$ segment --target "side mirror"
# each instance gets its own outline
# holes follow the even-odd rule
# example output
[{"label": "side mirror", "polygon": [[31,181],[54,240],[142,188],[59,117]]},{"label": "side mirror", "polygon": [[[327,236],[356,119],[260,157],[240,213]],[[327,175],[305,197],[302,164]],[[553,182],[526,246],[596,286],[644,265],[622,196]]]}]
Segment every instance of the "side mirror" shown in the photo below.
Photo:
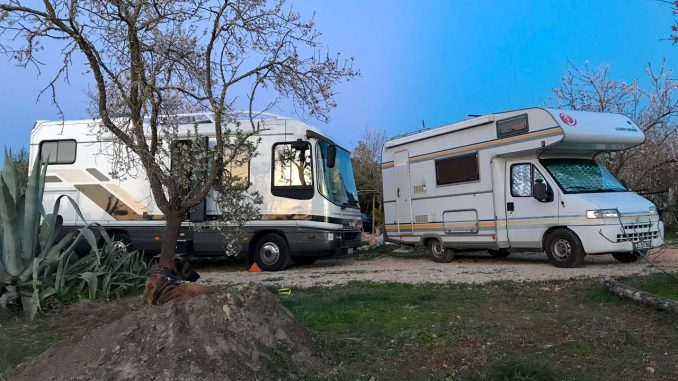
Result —
[{"label": "side mirror", "polygon": [[336,153],[337,149],[336,145],[333,144],[328,147],[327,167],[330,168],[334,168],[336,163]]},{"label": "side mirror", "polygon": [[553,201],[553,193],[549,193],[547,184],[540,179],[537,179],[533,187],[533,197],[537,200],[541,202],[549,202]]}]

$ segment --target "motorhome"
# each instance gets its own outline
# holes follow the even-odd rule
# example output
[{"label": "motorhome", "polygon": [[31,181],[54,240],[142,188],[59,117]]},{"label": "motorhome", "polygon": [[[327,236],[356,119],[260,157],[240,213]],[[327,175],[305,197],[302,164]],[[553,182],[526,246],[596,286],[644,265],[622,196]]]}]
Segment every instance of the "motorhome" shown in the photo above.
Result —
[{"label": "motorhome", "polygon": [[[255,121],[258,131],[252,139],[260,139],[257,155],[244,165],[227,169],[233,174],[250,180],[250,191],[258,191],[264,198],[260,208],[262,219],[246,223],[247,239],[240,250],[265,270],[282,270],[290,263],[309,264],[317,258],[360,246],[360,211],[349,151],[339,146],[319,129],[294,119],[268,114],[260,114]],[[38,121],[31,132],[30,161],[41,159],[48,161],[43,205],[46,210],[51,211],[59,195],[68,195],[76,202],[84,217],[83,222],[68,203],[62,203],[60,213],[64,219],[64,230],[76,229],[86,223],[98,223],[118,239],[148,253],[159,252],[165,223],[163,214],[154,202],[149,183],[141,168],[132,168],[137,175],[113,176],[113,158],[116,153],[115,138],[109,133],[99,133],[99,120],[74,120],[70,121]],[[194,229],[195,224],[215,219],[220,212],[212,194],[199,206],[183,224],[178,245],[183,253],[195,255],[224,255],[223,239],[218,231]],[[209,144],[215,145],[213,121],[210,114],[180,115],[179,131],[193,131],[196,125],[199,133],[209,139]]]},{"label": "motorhome", "polygon": [[644,142],[644,133],[624,115],[539,108],[529,108],[491,114],[391,139],[384,144],[382,165],[385,220],[388,239],[402,244],[427,247],[433,260],[443,262],[452,261],[455,251],[486,250],[494,257],[505,257],[512,251],[545,251],[551,263],[559,268],[580,266],[585,255],[610,254],[622,262],[635,261],[639,254],[663,244],[663,226],[655,206],[648,200],[630,191],[596,159],[599,154],[628,149]]}]

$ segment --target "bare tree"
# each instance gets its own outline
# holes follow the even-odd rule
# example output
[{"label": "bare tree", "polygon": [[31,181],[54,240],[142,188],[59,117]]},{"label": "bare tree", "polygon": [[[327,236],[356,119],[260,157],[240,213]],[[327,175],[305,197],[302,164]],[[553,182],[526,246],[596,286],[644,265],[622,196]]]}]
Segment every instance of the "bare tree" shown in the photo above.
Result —
[{"label": "bare tree", "polygon": [[[672,26],[672,32],[673,32],[670,36],[671,40],[675,43],[678,43],[678,22],[674,21],[674,23]],[[678,14],[678,0],[674,0],[672,3],[672,12],[674,16]]]},{"label": "bare tree", "polygon": [[382,151],[386,138],[385,132],[372,129],[363,130],[361,138],[356,145],[352,153],[354,173],[357,189],[363,192],[359,196],[362,210],[370,214],[378,220],[377,224],[383,220],[379,211],[373,209],[373,193],[363,193],[367,191],[377,191],[377,199],[381,205],[382,180],[381,171],[381,165]]},{"label": "bare tree", "polygon": [[[130,157],[134,165],[127,162],[119,167],[121,176],[139,163],[149,181],[155,202],[167,220],[161,251],[161,262],[168,263],[173,257],[181,224],[190,208],[198,204],[214,189],[233,194],[232,177],[223,174],[233,160],[245,160],[255,152],[251,137],[256,133],[254,99],[261,89],[291,100],[306,114],[324,120],[329,110],[335,106],[333,89],[338,82],[356,76],[350,59],[342,60],[322,52],[313,20],[304,20],[287,6],[285,0],[229,0],[215,1],[197,0],[27,1],[13,0],[0,3],[0,48],[21,66],[41,66],[40,54],[43,44],[60,44],[63,54],[55,76],[44,89],[58,106],[55,85],[59,80],[67,80],[75,55],[83,55],[94,83],[92,94],[94,112],[100,120],[102,132],[112,134],[121,146],[121,158]],[[216,139],[214,147],[206,146],[196,127],[193,131],[179,131],[183,123],[176,113],[196,111],[210,113]],[[234,108],[239,95],[247,103],[250,122],[247,127],[235,124]],[[172,166],[167,165],[167,157],[172,157]],[[176,142],[179,136],[188,143]],[[237,194],[243,186],[236,186]]]},{"label": "bare tree", "polygon": [[646,71],[645,87],[640,85],[639,81],[627,82],[609,78],[609,66],[601,66],[592,69],[587,63],[582,69],[570,63],[570,68],[563,74],[561,87],[553,89],[555,96],[552,100],[552,107],[589,111],[619,113],[627,116],[636,123],[646,136],[646,140],[643,144],[628,150],[606,154],[600,157],[615,176],[623,180],[634,190],[652,193],[678,187],[678,117],[678,82],[672,79],[672,72],[663,65],[657,69],[648,64]]}]

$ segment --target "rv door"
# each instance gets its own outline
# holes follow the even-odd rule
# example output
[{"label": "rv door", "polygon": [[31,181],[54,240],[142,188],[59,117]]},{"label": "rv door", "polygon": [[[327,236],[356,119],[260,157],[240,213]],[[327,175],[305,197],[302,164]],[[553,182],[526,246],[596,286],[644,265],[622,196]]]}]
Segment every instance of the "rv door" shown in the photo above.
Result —
[{"label": "rv door", "polygon": [[542,236],[547,228],[558,224],[559,212],[558,204],[554,198],[553,185],[537,166],[528,160],[506,161],[506,222],[508,237],[512,248],[542,248]]},{"label": "rv door", "polygon": [[410,233],[413,231],[412,220],[411,195],[410,173],[409,166],[409,155],[407,150],[395,152],[394,159],[395,180],[396,206],[397,220],[399,233]]}]

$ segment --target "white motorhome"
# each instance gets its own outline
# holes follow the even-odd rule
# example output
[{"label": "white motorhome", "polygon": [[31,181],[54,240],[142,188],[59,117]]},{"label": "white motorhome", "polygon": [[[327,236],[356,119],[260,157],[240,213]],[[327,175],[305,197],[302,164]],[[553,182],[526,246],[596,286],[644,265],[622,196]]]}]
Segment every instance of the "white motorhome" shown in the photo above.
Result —
[{"label": "white motorhome", "polygon": [[486,115],[392,139],[386,142],[383,151],[383,188],[386,229],[389,240],[404,244],[428,247],[433,260],[444,262],[451,260],[455,251],[487,249],[493,257],[504,257],[514,250],[545,251],[552,264],[559,267],[579,266],[586,254],[611,254],[621,262],[634,261],[639,253],[663,244],[663,226],[655,206],[648,200],[630,191],[593,158],[600,153],[624,150],[642,143],[646,137],[628,117],[616,114],[530,108]]},{"label": "white motorhome", "polygon": [[[291,263],[307,264],[322,256],[360,246],[360,213],[350,154],[347,150],[339,147],[320,130],[297,120],[263,113],[256,121],[258,132],[252,139],[260,139],[257,156],[240,168],[228,168],[233,174],[250,179],[251,187],[262,195],[261,219],[247,223],[248,238],[242,248],[242,253],[247,254],[265,270],[281,270]],[[58,196],[66,194],[76,201],[87,223],[100,223],[111,234],[138,249],[151,253],[159,251],[165,223],[163,214],[154,202],[148,181],[140,167],[138,175],[116,179],[112,177],[112,157],[115,147],[112,135],[95,133],[99,122],[95,120],[75,120],[71,121],[37,122],[32,130],[30,152],[31,163],[41,157],[49,162],[43,203],[46,210],[51,210]],[[184,223],[178,248],[186,254],[207,255],[224,255],[222,238],[217,231],[191,230],[193,224],[216,219],[219,212],[213,197],[208,197]],[[201,135],[209,138],[210,144],[215,144],[213,122],[209,114],[182,115],[179,131],[192,131],[196,124]],[[71,206],[63,202],[60,211],[64,218],[64,231],[84,225]],[[327,162],[334,155],[334,165]]]}]

